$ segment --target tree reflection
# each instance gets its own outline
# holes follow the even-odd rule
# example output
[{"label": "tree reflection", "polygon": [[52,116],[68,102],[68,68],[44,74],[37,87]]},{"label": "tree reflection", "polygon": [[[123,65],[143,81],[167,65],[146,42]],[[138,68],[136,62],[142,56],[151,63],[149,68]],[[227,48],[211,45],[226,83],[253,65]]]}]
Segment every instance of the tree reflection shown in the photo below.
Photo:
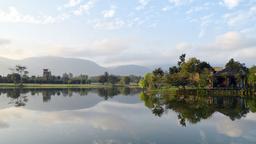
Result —
[{"label": "tree reflection", "polygon": [[102,96],[105,100],[109,100],[108,99],[113,97],[119,94],[120,94],[120,92],[118,88],[112,87],[114,88],[101,88],[97,89],[97,93],[101,98]]},{"label": "tree reflection", "polygon": [[149,93],[141,93],[140,96],[141,100],[143,100],[146,107],[150,108],[154,115],[161,117],[165,111],[166,113],[170,110],[176,112],[179,121],[182,126],[186,126],[188,123],[195,124],[199,122],[204,119],[207,119],[213,115],[213,113],[218,112],[223,114],[228,117],[232,120],[240,119],[245,116],[251,111],[256,113],[256,99],[248,98],[247,97],[241,98],[243,97],[227,96],[223,97],[219,96],[199,96],[187,95],[189,96],[183,95],[171,94],[167,92],[163,92],[159,93],[155,92]]},{"label": "tree reflection", "polygon": [[25,106],[28,101],[28,99],[26,95],[21,95],[21,93],[22,89],[18,89],[20,88],[16,89],[11,90],[13,91],[8,91],[7,93],[7,97],[10,97],[11,99],[10,104],[14,104],[14,106],[19,107]]},{"label": "tree reflection", "polygon": [[25,106],[28,101],[29,97],[26,96],[42,96],[42,101],[46,103],[51,101],[53,96],[62,96],[66,97],[81,96],[87,96],[89,92],[90,93],[95,93],[99,96],[105,98],[103,99],[108,100],[114,97],[114,96],[121,95],[125,96],[133,94],[133,95],[137,94],[141,92],[140,89],[132,89],[123,87],[121,88],[116,87],[113,87],[109,88],[99,88],[95,89],[89,88],[82,89],[84,88],[73,88],[69,89],[61,88],[41,89],[24,89],[20,88],[14,89],[1,89],[0,91],[0,95],[5,94],[7,95],[7,97],[11,98],[10,104],[13,104],[18,107]]},{"label": "tree reflection", "polygon": [[100,88],[96,89],[97,94],[101,97],[102,97],[106,100],[113,98],[114,96],[121,95],[126,96],[130,95],[134,95],[139,93],[142,91],[139,89],[133,89],[126,87],[113,87],[109,88]]}]

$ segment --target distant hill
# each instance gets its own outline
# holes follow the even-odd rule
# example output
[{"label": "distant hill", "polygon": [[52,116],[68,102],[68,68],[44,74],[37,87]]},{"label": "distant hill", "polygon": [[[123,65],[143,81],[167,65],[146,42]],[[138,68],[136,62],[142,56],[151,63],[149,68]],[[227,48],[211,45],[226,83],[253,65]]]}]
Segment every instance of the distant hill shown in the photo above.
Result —
[{"label": "distant hill", "polygon": [[116,75],[144,75],[146,73],[152,71],[148,68],[143,66],[133,65],[125,65],[121,66],[109,68],[108,69],[109,72]]},{"label": "distant hill", "polygon": [[0,74],[2,75],[6,75],[10,72],[9,68],[12,68],[16,65],[23,65],[27,67],[30,75],[42,75],[42,69],[46,68],[50,69],[53,74],[56,75],[61,75],[66,72],[69,73],[69,72],[74,74],[75,75],[86,74],[90,76],[100,75],[107,71],[108,72],[112,74],[119,75],[131,75],[129,74],[138,75],[143,75],[147,72],[150,72],[150,69],[146,67],[135,65],[125,65],[114,67],[108,68],[101,66],[94,62],[89,60],[71,58],[55,57],[31,57],[33,58],[28,58],[21,60],[15,60],[3,58],[0,58]]}]

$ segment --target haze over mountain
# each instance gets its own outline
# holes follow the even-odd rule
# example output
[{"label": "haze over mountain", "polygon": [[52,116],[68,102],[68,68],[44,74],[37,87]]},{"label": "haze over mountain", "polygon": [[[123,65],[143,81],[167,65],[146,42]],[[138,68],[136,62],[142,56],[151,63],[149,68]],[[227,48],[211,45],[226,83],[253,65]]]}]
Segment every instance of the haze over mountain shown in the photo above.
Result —
[{"label": "haze over mountain", "polygon": [[4,58],[0,58],[0,74],[2,75],[6,75],[10,73],[9,69],[15,67],[15,65],[23,65],[27,67],[29,72],[29,75],[42,75],[42,69],[47,68],[55,75],[61,75],[66,72],[67,73],[72,73],[75,75],[86,74],[90,76],[100,75],[104,73],[105,72],[109,72],[110,74],[121,75],[143,75],[147,72],[149,72],[152,70],[148,68],[143,66],[133,65],[124,65],[115,67],[111,67],[109,68],[101,66],[94,62],[89,60],[71,58],[55,57],[30,57],[32,58],[28,58],[20,60],[15,60]]}]

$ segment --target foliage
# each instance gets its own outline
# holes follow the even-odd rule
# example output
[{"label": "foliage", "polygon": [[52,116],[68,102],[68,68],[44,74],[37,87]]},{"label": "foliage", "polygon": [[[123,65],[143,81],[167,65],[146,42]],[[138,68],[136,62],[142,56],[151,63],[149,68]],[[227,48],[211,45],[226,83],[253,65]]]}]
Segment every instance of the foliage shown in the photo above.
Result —
[{"label": "foliage", "polygon": [[185,73],[184,73],[178,72],[180,73],[176,73],[174,74],[168,75],[167,80],[169,84],[173,86],[185,88],[185,86],[189,85],[190,83],[189,76]]},{"label": "foliage", "polygon": [[[187,55],[183,54],[179,57],[178,65],[170,67],[168,73],[166,73],[160,68],[155,69],[152,73],[152,75],[146,75],[147,77],[148,78],[144,77],[144,79],[139,83],[142,87],[151,89],[154,88],[170,87],[173,86],[185,88],[188,86],[191,87],[201,87],[203,88],[208,87],[212,87],[215,83],[215,79],[214,79],[216,71],[214,69],[210,64],[204,61],[202,61],[196,58],[191,58],[187,60],[186,61],[186,56]],[[251,83],[255,83],[256,79],[256,68],[254,67],[249,70],[251,71],[247,70],[249,69],[245,66],[246,65],[232,59],[225,65],[224,74],[227,70],[227,76],[235,76],[235,81],[239,81],[237,82],[243,81],[243,83],[245,83],[240,86],[245,86],[246,83],[247,85],[247,77],[249,78],[249,82]]]},{"label": "foliage", "polygon": [[28,73],[29,72],[25,69],[28,69],[24,66],[16,65],[16,67],[14,68],[9,69],[12,71],[11,77],[13,81],[15,84],[19,84],[21,87],[23,83],[23,79],[25,79],[27,77]]},{"label": "foliage", "polygon": [[245,78],[249,73],[249,69],[245,66],[245,64],[238,62],[240,61],[235,61],[234,59],[230,59],[230,61],[225,65],[225,69],[232,72],[236,78],[236,79],[241,80]]},{"label": "foliage", "polygon": [[155,88],[159,88],[163,85],[164,73],[162,69],[160,68],[158,68],[154,70],[153,73],[152,82],[153,80],[154,86]]},{"label": "foliage", "polygon": [[103,76],[102,74],[99,78],[99,82],[103,84],[107,83],[108,81],[109,76],[108,72],[105,72]]},{"label": "foliage", "polygon": [[202,88],[206,87],[210,84],[211,78],[211,71],[208,69],[204,69],[204,70],[200,72],[199,85],[199,87],[203,87]]},{"label": "foliage", "polygon": [[181,57],[180,55],[180,60],[178,63],[178,65],[179,67],[174,66],[174,67],[169,68],[169,74],[167,77],[167,82],[173,86],[186,88],[184,87],[187,86],[197,86],[204,87],[210,84],[210,75],[213,70],[213,68],[206,62],[201,62],[199,59],[195,58],[191,58],[187,61],[185,61],[184,56],[186,55],[182,55]]},{"label": "foliage", "polygon": [[118,83],[120,81],[118,77],[113,75],[110,75],[108,78],[108,82],[112,84],[112,85]]},{"label": "foliage", "polygon": [[121,79],[120,83],[123,85],[129,85],[131,81],[131,78],[129,76],[125,76],[122,78]]},{"label": "foliage", "polygon": [[145,74],[144,78],[140,80],[142,81],[139,82],[139,86],[142,88],[146,88],[150,89],[154,88],[153,75],[152,73],[148,73],[146,74]]},{"label": "foliage", "polygon": [[179,58],[178,64],[179,68],[184,62],[185,64],[186,54],[182,54]]},{"label": "foliage", "polygon": [[18,66],[10,70],[12,71],[12,73],[7,75],[8,76],[1,76],[0,74],[0,83],[14,83],[15,85],[19,84],[22,85],[23,83],[36,84],[83,84],[100,83],[104,84],[106,83],[114,85],[114,84],[118,84],[122,83],[123,85],[136,84],[142,79],[140,78],[142,77],[133,75],[127,76],[123,76],[109,75],[106,71],[103,75],[90,77],[89,76],[85,74],[80,74],[82,75],[75,76],[71,73],[65,73],[61,76],[49,75],[50,76],[46,78],[43,76],[28,76],[28,71],[26,71],[26,67],[20,66]]},{"label": "foliage", "polygon": [[14,83],[15,84],[16,84],[20,83],[21,79],[21,77],[18,73],[14,73],[10,75],[11,78]]},{"label": "foliage", "polygon": [[248,99],[233,97],[222,97],[220,96],[216,97],[192,95],[191,94],[187,95],[182,94],[181,96],[175,94],[165,93],[162,91],[160,92],[152,92],[146,93],[142,92],[140,95],[140,100],[144,101],[144,105],[150,109],[154,115],[161,117],[165,113],[167,114],[170,110],[176,113],[179,120],[181,126],[185,126],[189,123],[190,124],[196,124],[202,120],[207,119],[212,116],[216,111],[223,114],[230,118],[231,120],[240,119],[244,116],[251,111],[256,112],[256,99]]},{"label": "foliage", "polygon": [[170,76],[172,74],[178,73],[179,72],[179,68],[176,66],[171,67],[169,68],[169,72]]},{"label": "foliage", "polygon": [[249,83],[255,84],[256,82],[256,66],[254,66],[249,69],[249,74],[248,79]]}]

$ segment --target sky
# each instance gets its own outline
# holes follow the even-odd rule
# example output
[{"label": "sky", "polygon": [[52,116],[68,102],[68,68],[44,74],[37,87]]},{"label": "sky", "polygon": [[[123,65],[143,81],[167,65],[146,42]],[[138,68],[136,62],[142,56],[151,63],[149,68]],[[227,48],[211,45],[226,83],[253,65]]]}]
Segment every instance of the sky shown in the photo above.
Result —
[{"label": "sky", "polygon": [[186,53],[188,57],[195,57],[208,62],[213,65],[222,65],[232,57],[248,65],[256,64],[256,0],[213,0],[209,1],[203,0],[42,0],[0,0],[0,57],[15,59],[21,59],[30,57],[49,56],[55,56],[88,59],[96,62],[104,66],[111,66],[127,64],[135,64],[148,66],[155,65],[174,65],[181,54]]}]

